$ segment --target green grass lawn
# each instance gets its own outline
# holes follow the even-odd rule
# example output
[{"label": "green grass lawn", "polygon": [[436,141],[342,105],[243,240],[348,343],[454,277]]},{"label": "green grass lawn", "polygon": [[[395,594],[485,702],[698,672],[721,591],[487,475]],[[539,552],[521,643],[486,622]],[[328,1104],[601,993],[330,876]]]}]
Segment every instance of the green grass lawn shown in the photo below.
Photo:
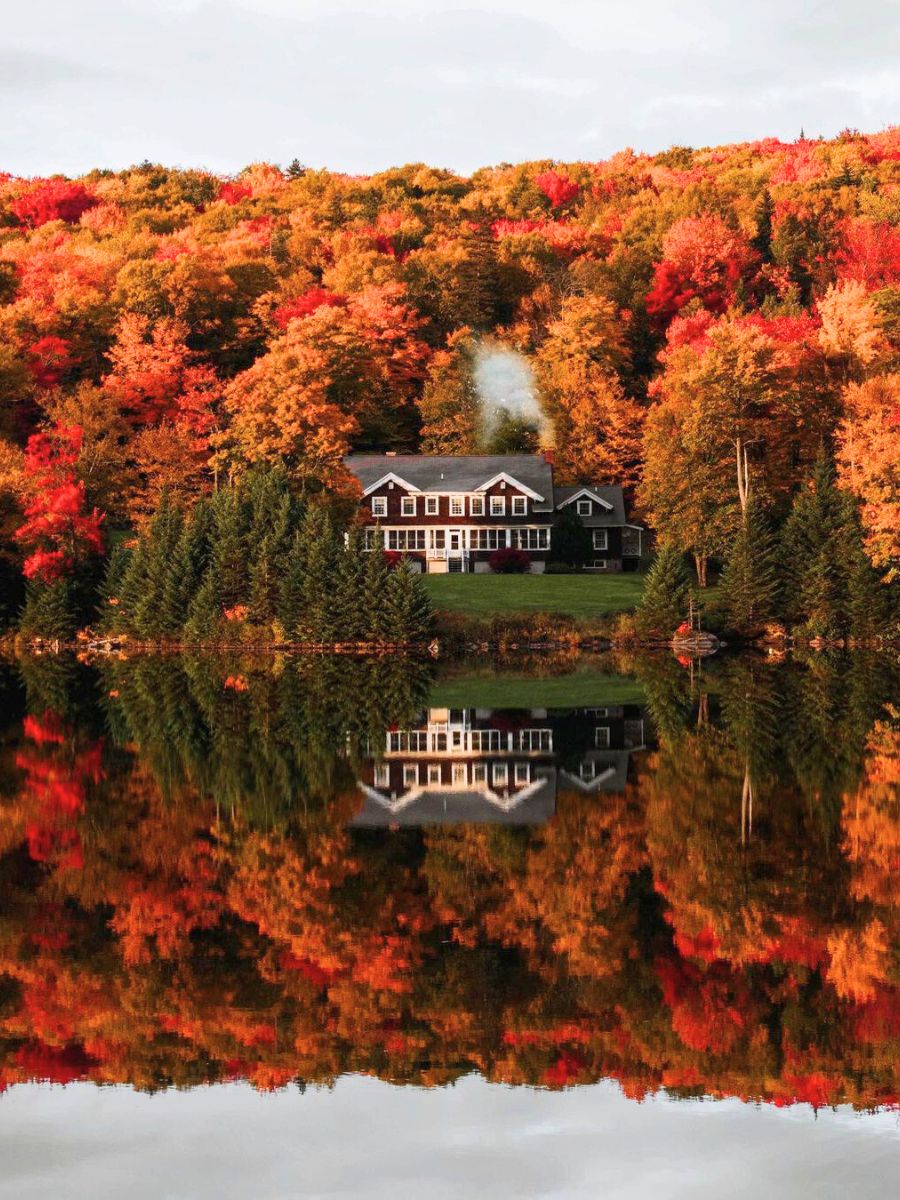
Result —
[{"label": "green grass lawn", "polygon": [[429,704],[433,707],[462,708],[466,707],[503,708],[563,708],[645,703],[645,696],[639,683],[631,677],[603,673],[594,668],[568,674],[542,677],[513,674],[495,673],[488,677],[452,677],[437,681],[430,695]]},{"label": "green grass lawn", "polygon": [[633,610],[639,601],[643,588],[644,574],[626,573],[603,575],[504,575],[474,574],[424,575],[424,581],[436,610],[482,616],[544,612],[566,613],[578,619],[586,619]]}]

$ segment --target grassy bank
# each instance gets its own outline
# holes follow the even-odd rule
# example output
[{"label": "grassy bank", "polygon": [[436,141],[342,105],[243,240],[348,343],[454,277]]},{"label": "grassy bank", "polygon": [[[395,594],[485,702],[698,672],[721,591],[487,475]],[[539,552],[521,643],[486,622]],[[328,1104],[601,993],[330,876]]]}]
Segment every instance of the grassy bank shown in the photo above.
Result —
[{"label": "grassy bank", "polygon": [[589,669],[563,675],[540,677],[517,674],[494,674],[489,677],[456,677],[436,681],[428,702],[434,707],[461,708],[465,707],[502,708],[561,708],[646,703],[641,685],[633,678]]},{"label": "grassy bank", "polygon": [[640,600],[645,578],[640,572],[604,575],[496,575],[492,574],[430,575],[424,577],[424,582],[437,612],[461,613],[471,617],[491,618],[497,616],[543,613],[568,614],[580,622],[633,610]]}]

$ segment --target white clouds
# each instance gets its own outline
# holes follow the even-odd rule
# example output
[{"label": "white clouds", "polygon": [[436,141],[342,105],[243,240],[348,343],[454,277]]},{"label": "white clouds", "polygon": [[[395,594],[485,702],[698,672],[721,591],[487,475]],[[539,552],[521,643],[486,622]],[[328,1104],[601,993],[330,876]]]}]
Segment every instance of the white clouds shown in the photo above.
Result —
[{"label": "white clouds", "polygon": [[556,0],[231,0],[36,0],[5,13],[0,78],[6,120],[0,115],[0,167],[26,173],[125,165],[146,157],[231,171],[259,157],[363,172],[418,159],[467,171],[480,164],[534,158],[605,157],[625,145],[653,151],[674,143],[700,145],[768,135],[832,134],[844,127],[878,128],[897,119],[900,87],[900,16],[897,5],[870,0],[813,5],[807,0],[701,0],[678,6],[666,0]]}]

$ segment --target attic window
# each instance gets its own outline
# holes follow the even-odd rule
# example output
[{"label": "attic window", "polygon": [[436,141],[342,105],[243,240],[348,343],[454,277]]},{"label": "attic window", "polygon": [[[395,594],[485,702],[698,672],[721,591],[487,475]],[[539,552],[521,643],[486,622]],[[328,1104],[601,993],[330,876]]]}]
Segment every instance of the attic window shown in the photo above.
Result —
[{"label": "attic window", "polygon": [[588,499],[579,499],[577,502],[577,512],[579,516],[590,516],[592,512],[592,502]]}]

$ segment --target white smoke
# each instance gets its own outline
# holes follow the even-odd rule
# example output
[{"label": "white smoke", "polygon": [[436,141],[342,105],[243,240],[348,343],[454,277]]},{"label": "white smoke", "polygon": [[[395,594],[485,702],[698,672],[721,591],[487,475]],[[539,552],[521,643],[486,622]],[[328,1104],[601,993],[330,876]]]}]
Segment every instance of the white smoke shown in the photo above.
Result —
[{"label": "white smoke", "polygon": [[481,407],[482,438],[485,443],[490,441],[497,428],[503,414],[537,429],[541,446],[549,446],[552,436],[552,427],[541,407],[538,389],[532,368],[527,359],[515,350],[494,341],[482,340],[475,348],[473,359],[473,379]]}]

